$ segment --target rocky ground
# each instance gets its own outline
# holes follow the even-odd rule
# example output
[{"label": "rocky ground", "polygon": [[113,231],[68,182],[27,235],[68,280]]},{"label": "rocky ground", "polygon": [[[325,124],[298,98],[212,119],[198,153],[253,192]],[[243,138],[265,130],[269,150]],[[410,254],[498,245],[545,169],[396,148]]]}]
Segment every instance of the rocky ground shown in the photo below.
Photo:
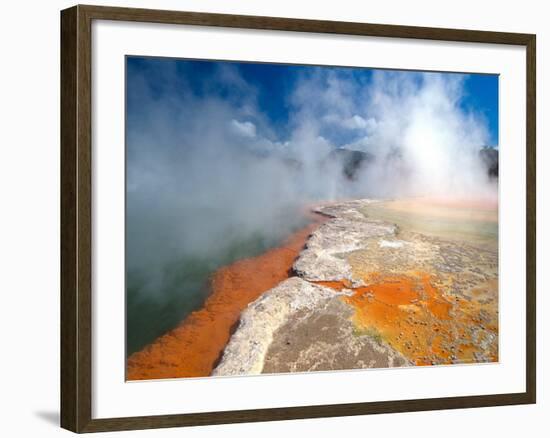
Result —
[{"label": "rocky ground", "polygon": [[375,367],[384,367],[404,365],[408,363],[406,359],[380,340],[367,335],[357,334],[350,318],[354,312],[340,297],[350,292],[340,291],[310,283],[298,277],[294,277],[286,280],[250,305],[242,314],[239,326],[225,350],[222,360],[212,375],[243,375],[250,374]]},{"label": "rocky ground", "polygon": [[295,276],[274,287],[248,306],[241,316],[239,324],[212,375],[226,375],[390,367],[394,366],[484,362],[498,360],[498,254],[496,248],[469,241],[448,239],[400,228],[391,222],[379,220],[369,214],[370,200],[357,200],[318,207],[316,211],[331,218],[314,231],[293,266]]}]

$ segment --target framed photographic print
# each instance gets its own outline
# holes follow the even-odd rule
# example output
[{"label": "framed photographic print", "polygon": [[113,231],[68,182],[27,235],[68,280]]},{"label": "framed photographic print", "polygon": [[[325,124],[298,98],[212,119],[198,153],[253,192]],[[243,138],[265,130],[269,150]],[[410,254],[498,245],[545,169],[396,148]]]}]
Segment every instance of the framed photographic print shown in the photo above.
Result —
[{"label": "framed photographic print", "polygon": [[535,403],[535,35],[525,34],[88,6],[76,6],[61,12],[61,427],[77,432],[135,429]]}]

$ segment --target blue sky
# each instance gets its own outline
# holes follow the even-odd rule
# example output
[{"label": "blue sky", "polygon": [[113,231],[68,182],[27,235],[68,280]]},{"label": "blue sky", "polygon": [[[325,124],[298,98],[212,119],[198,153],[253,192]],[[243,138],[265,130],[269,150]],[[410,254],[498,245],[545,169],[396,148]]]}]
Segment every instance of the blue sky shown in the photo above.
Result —
[{"label": "blue sky", "polygon": [[[272,141],[285,142],[292,134],[295,117],[305,103],[296,104],[296,91],[305,78],[336,77],[343,83],[348,82],[353,84],[354,89],[346,94],[356,110],[361,109],[368,97],[362,92],[375,86],[373,75],[385,71],[379,69],[305,66],[235,62],[225,62],[132,57],[127,57],[127,112],[129,128],[141,124],[149,108],[155,101],[178,100],[189,103],[189,99],[206,101],[213,98],[227,101],[241,109],[249,105],[255,106],[254,115],[241,114],[239,121],[248,120],[259,127],[257,118],[261,118],[263,125],[270,127],[270,134],[266,134]],[[457,107],[465,113],[473,113],[488,129],[488,143],[493,146],[498,145],[498,75],[493,75],[444,73],[445,77],[460,79],[461,87]],[[335,130],[327,125],[319,130],[337,147],[353,139],[354,131],[348,133],[341,129]],[[325,103],[326,111],[315,112],[315,93],[309,99],[310,111],[320,117],[330,111],[330,105]],[[399,72],[400,77],[417,83],[422,80],[417,72]],[[363,116],[366,120],[370,117],[367,111]],[[148,99],[142,99],[145,92]]]},{"label": "blue sky", "polygon": [[472,108],[483,113],[487,119],[490,135],[491,145],[498,145],[499,136],[498,122],[499,118],[498,111],[498,75],[491,75],[471,74],[466,77],[465,86],[465,90],[466,94],[460,105],[464,108]]}]

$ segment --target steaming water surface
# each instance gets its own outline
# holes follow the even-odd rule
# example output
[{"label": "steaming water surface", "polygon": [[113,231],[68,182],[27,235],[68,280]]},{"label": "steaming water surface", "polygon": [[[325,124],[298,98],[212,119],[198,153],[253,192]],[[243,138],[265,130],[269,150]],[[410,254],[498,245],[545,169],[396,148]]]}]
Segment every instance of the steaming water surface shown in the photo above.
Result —
[{"label": "steaming water surface", "polygon": [[498,208],[495,200],[455,199],[440,199],[424,197],[418,198],[408,198],[374,203],[365,208],[365,214],[371,217],[395,224],[403,231],[409,231],[456,241],[462,241],[496,250],[498,246]]},{"label": "steaming water surface", "polygon": [[[226,233],[223,239],[217,242],[217,247],[202,254],[180,254],[170,261],[163,261],[162,265],[150,270],[134,270],[128,269],[126,305],[127,311],[127,356],[139,350],[179,324],[193,311],[200,308],[209,294],[209,278],[219,268],[241,259],[256,256],[271,248],[279,245],[288,235],[307,224],[308,219],[299,212],[294,210],[280,216],[276,227],[266,223],[266,228],[252,233],[239,232],[231,223],[224,223],[224,215],[216,215],[219,228],[225,226]],[[150,289],[152,280],[156,286],[153,294]],[[225,221],[230,222],[228,217]]]}]

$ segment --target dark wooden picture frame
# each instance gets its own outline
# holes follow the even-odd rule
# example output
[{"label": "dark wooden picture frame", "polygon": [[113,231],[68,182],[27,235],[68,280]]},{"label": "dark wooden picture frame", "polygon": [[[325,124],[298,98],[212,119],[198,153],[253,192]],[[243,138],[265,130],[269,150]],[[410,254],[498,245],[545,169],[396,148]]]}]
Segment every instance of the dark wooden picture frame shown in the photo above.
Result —
[{"label": "dark wooden picture frame", "polygon": [[[536,403],[536,153],[535,149],[536,133],[535,119],[536,103],[536,36],[531,34],[510,33],[341,22],[250,16],[88,6],[80,5],[61,11],[61,426],[75,432],[89,432],[199,425],[343,416]],[[110,20],[304,32],[500,44],[526,46],[526,122],[527,183],[526,289],[526,392],[518,393],[313,406],[169,415],[92,419],[92,311],[91,272],[92,224],[91,71],[91,25],[93,20]]]}]

